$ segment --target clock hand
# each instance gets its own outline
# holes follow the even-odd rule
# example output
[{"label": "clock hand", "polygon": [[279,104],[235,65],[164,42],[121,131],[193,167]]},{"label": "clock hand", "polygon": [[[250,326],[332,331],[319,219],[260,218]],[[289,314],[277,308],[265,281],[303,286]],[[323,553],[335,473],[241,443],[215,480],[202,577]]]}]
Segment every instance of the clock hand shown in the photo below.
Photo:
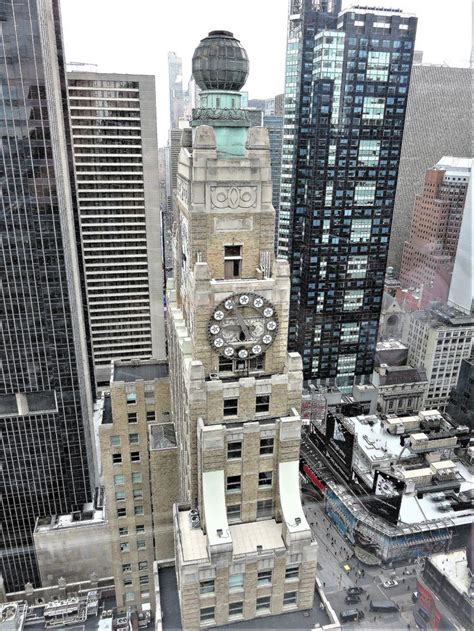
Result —
[{"label": "clock hand", "polygon": [[244,333],[246,340],[251,338],[250,332],[241,314],[237,311],[235,311],[235,315],[238,321],[241,328]]}]

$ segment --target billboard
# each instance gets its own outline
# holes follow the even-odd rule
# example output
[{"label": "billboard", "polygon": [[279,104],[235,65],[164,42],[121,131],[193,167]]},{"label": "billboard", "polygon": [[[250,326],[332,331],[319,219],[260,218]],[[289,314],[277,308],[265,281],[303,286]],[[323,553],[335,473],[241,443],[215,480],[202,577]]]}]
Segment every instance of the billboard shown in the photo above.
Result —
[{"label": "billboard", "polygon": [[399,513],[405,488],[405,482],[388,473],[376,469],[371,496],[365,500],[367,508],[373,513],[391,523],[397,525]]},{"label": "billboard", "polygon": [[326,423],[326,453],[332,465],[347,482],[351,481],[352,477],[352,462],[355,436],[343,422],[343,417],[328,412]]}]

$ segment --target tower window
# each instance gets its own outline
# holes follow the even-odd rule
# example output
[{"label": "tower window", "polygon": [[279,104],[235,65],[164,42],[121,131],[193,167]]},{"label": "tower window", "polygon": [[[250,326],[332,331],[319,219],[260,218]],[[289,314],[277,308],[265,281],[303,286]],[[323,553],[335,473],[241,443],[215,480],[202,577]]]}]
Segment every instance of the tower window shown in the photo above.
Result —
[{"label": "tower window", "polygon": [[224,416],[236,416],[238,413],[238,398],[231,398],[227,399],[224,399],[224,403],[223,412]]},{"label": "tower window", "polygon": [[257,395],[256,398],[256,413],[261,413],[268,412],[269,410],[270,400],[270,396],[268,395]]},{"label": "tower window", "polygon": [[224,275],[225,279],[229,279],[241,277],[242,259],[242,245],[230,245],[228,246],[224,246]]}]

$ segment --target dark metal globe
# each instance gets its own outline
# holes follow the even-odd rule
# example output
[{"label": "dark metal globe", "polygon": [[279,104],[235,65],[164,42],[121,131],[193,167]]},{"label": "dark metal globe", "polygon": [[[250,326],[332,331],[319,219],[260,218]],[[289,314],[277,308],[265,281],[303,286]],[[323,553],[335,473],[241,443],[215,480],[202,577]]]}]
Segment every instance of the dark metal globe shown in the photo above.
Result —
[{"label": "dark metal globe", "polygon": [[212,31],[206,38],[202,39],[194,53],[192,61],[192,72],[197,85],[203,90],[213,90],[240,91],[247,79],[249,70],[249,61],[246,51],[230,31]]}]

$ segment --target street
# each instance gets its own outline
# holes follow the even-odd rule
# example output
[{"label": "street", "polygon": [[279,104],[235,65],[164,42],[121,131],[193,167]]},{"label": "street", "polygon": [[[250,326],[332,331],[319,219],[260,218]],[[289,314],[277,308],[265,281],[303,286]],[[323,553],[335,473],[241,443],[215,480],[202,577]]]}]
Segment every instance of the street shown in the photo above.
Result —
[{"label": "street", "polygon": [[[416,590],[416,565],[407,565],[396,569],[385,567],[369,567],[361,563],[354,557],[350,543],[344,540],[332,523],[325,515],[323,502],[304,495],[304,510],[319,546],[318,555],[317,573],[326,594],[337,615],[342,611],[355,608],[364,610],[365,616],[364,621],[345,623],[343,629],[379,629],[383,626],[390,629],[416,629],[415,622],[412,615],[413,604],[411,598],[412,593]],[[370,600],[388,600],[392,600],[399,605],[400,612],[387,614],[373,613],[369,611]],[[361,602],[356,604],[345,604],[346,588],[354,586],[364,587],[364,592],[361,596]],[[391,588],[383,588],[382,583],[389,579],[395,579],[400,584]],[[346,563],[351,569],[347,574],[343,567]],[[410,576],[402,574],[407,569],[413,572]],[[364,576],[358,574],[363,570]]]}]

